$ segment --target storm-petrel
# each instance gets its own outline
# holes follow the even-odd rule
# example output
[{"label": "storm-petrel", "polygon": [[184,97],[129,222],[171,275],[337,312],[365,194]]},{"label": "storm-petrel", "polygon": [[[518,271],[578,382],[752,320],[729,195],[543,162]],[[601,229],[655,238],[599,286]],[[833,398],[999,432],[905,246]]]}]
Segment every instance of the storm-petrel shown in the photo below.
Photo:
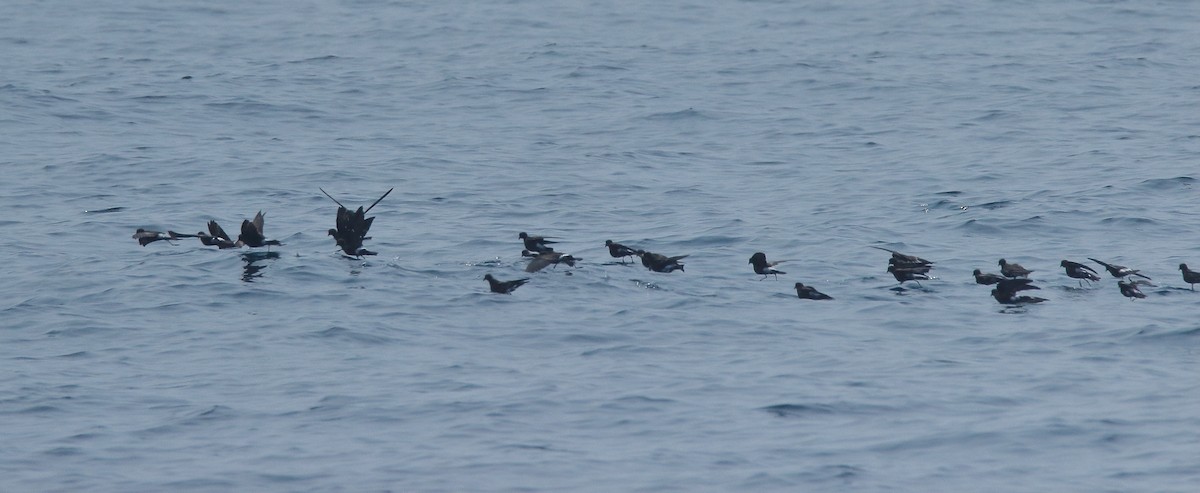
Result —
[{"label": "storm-petrel", "polygon": [[1194,284],[1200,283],[1200,272],[1195,272],[1190,270],[1187,265],[1180,263],[1179,268],[1182,272],[1183,280],[1191,285],[1191,289],[1194,290]]},{"label": "storm-petrel", "polygon": [[632,257],[638,255],[636,250],[618,243],[616,243],[611,240],[606,240],[605,244],[609,251],[611,257],[616,258],[620,258],[623,264],[626,257]]},{"label": "storm-petrel", "polygon": [[909,268],[914,265],[924,265],[931,266],[934,262],[915,256],[904,254],[900,252],[886,248],[872,245],[871,247],[885,251],[890,252],[894,261],[889,263],[897,266],[899,268]]},{"label": "storm-petrel", "polygon": [[243,245],[251,247],[276,246],[283,245],[277,240],[267,240],[263,234],[264,216],[260,210],[253,220],[243,220],[241,227],[241,232],[236,243],[238,246]]},{"label": "storm-petrel", "polygon": [[1128,281],[1122,280],[1118,282],[1118,286],[1122,295],[1128,297],[1132,300],[1136,298],[1145,298],[1146,296],[1137,286],[1140,281]]},{"label": "storm-petrel", "polygon": [[163,232],[148,230],[141,228],[137,228],[136,232],[132,236],[132,238],[138,240],[139,244],[144,247],[145,246],[156,241],[165,240],[171,241],[179,239],[181,236],[173,231]]},{"label": "storm-petrel", "polygon": [[496,279],[489,273],[484,276],[484,279],[488,281],[491,292],[503,294],[509,294],[517,288],[529,281],[529,278],[525,278],[507,281],[500,281]]},{"label": "storm-petrel", "polygon": [[678,263],[678,261],[689,256],[685,255],[671,257],[646,251],[639,250],[638,254],[641,258],[642,264],[649,269],[656,272],[669,273],[675,270],[684,271],[684,264]]},{"label": "storm-petrel", "polygon": [[761,252],[755,252],[749,259],[749,263],[753,265],[753,270],[755,273],[763,276],[760,280],[764,279],[768,276],[773,274],[777,280],[778,274],[786,274],[786,272],[775,269],[774,266],[786,261],[767,262],[765,253]]},{"label": "storm-petrel", "polygon": [[1006,278],[997,274],[987,273],[982,273],[980,269],[974,269],[973,274],[977,284],[984,285],[990,285],[995,284]]},{"label": "storm-petrel", "polygon": [[1025,277],[1029,277],[1027,276],[1034,271],[1027,269],[1016,263],[1009,263],[1003,258],[999,260],[998,264],[1001,268],[1001,274],[1008,278]]},{"label": "storm-petrel", "polygon": [[530,235],[524,232],[520,232],[518,236],[524,243],[525,249],[538,253],[554,252],[553,248],[546,245],[558,242],[548,240],[547,237]]},{"label": "storm-petrel", "polygon": [[801,299],[820,300],[832,300],[833,298],[825,294],[810,286],[807,286],[799,282],[795,283],[795,288],[797,292],[797,296]]},{"label": "storm-petrel", "polygon": [[1139,270],[1133,269],[1118,265],[1106,263],[1102,261],[1089,257],[1089,259],[1105,267],[1112,276],[1118,278],[1123,278],[1132,275],[1144,278],[1149,280],[1149,277],[1142,274],[1141,275]]},{"label": "storm-petrel", "polygon": [[393,191],[394,187],[386,192],[366,209],[360,206],[357,210],[352,212],[342,204],[322,189],[319,188],[325,195],[339,205],[336,218],[336,229],[329,229],[327,234],[335,239],[335,243],[339,246],[346,255],[356,257],[367,255],[376,255],[376,253],[363,248],[363,242],[369,238],[367,235],[375,217],[368,218],[364,215]]},{"label": "storm-petrel", "polygon": [[1063,259],[1060,264],[1064,269],[1068,277],[1077,279],[1081,288],[1083,280],[1088,281],[1090,286],[1091,281],[1100,281],[1101,279],[1095,270],[1083,264]]},{"label": "storm-petrel", "polygon": [[915,281],[919,287],[920,285],[919,280],[928,280],[932,278],[925,273],[929,269],[922,268],[918,269],[897,267],[896,265],[889,265],[887,272],[892,273],[896,280],[902,284],[907,281]]},{"label": "storm-petrel", "polygon": [[201,243],[207,246],[216,246],[220,249],[236,248],[240,246],[233,241],[223,229],[219,225],[215,220],[211,220],[206,224],[210,233],[198,232],[196,236],[200,239]]},{"label": "storm-petrel", "polygon": [[1020,279],[1006,279],[999,280],[996,286],[991,292],[992,296],[1000,303],[1005,304],[1024,304],[1039,303],[1047,300],[1039,297],[1023,296],[1015,296],[1019,291],[1028,290],[1041,289],[1032,285],[1032,280],[1026,278]]},{"label": "storm-petrel", "polygon": [[525,269],[526,272],[536,272],[548,266],[552,265],[556,266],[560,263],[563,263],[574,268],[575,262],[579,259],[569,254],[553,251],[542,253],[536,253],[523,250],[522,255],[526,257],[533,257]]}]

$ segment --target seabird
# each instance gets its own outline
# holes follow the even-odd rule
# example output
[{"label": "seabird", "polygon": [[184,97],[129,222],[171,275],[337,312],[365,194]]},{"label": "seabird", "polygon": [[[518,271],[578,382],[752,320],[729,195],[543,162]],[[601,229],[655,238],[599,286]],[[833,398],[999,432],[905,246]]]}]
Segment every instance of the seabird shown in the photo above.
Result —
[{"label": "seabird", "polygon": [[376,255],[376,253],[363,248],[363,241],[370,238],[367,235],[375,217],[368,218],[364,215],[393,191],[394,187],[386,192],[366,209],[360,206],[357,210],[352,212],[342,204],[322,189],[319,188],[325,195],[339,205],[336,218],[336,229],[329,229],[327,234],[335,239],[335,242],[347,256],[358,257],[366,255]]},{"label": "seabird", "polygon": [[520,232],[518,236],[524,243],[525,249],[538,253],[554,252],[553,248],[546,245],[558,242],[548,240],[547,237],[529,235],[524,232]]},{"label": "seabird", "polygon": [[934,262],[916,256],[904,254],[900,252],[886,248],[877,246],[871,246],[871,247],[892,253],[893,261],[889,262],[899,267],[897,268],[908,268],[912,265],[922,265],[931,266]]},{"label": "seabird", "polygon": [[748,263],[753,265],[753,270],[755,273],[763,276],[760,281],[773,274],[777,280],[778,274],[786,274],[786,272],[775,269],[774,266],[786,261],[767,262],[765,253],[761,252],[755,252],[749,259]]},{"label": "seabird", "polygon": [[236,243],[238,246],[243,245],[251,247],[276,246],[283,245],[277,240],[267,240],[263,234],[264,215],[260,210],[253,220],[243,220],[241,227],[241,233]]},{"label": "seabird", "polygon": [[1106,263],[1102,261],[1092,258],[1089,259],[1105,267],[1112,276],[1118,278],[1123,278],[1132,275],[1144,278],[1149,280],[1150,278],[1142,274],[1137,270],[1118,265]]},{"label": "seabird", "polygon": [[675,270],[684,271],[684,264],[679,263],[678,261],[690,255],[684,255],[671,257],[642,250],[636,251],[641,258],[643,265],[649,269],[656,272],[669,273]]},{"label": "seabird", "polygon": [[1129,282],[1129,281],[1122,280],[1118,282],[1118,286],[1122,295],[1128,297],[1132,300],[1136,298],[1144,298],[1147,296],[1137,287],[1138,281]]},{"label": "seabird", "polygon": [[1183,280],[1191,285],[1191,289],[1194,290],[1194,284],[1200,283],[1200,272],[1195,272],[1190,270],[1187,265],[1180,263],[1179,268],[1182,272]]},{"label": "seabird", "polygon": [[137,228],[136,232],[132,236],[132,238],[138,240],[139,244],[143,247],[150,243],[161,240],[176,240],[182,237],[186,237],[186,235],[181,235],[172,231],[163,232],[148,230],[141,228]]},{"label": "seabird", "polygon": [[236,248],[240,246],[232,240],[224,230],[219,225],[215,220],[211,220],[206,224],[210,233],[198,232],[196,235],[205,246],[216,246],[220,249]]},{"label": "seabird", "polygon": [[1000,303],[1005,304],[1024,304],[1039,303],[1047,300],[1039,297],[1025,296],[1015,296],[1020,291],[1026,290],[1041,289],[1032,285],[1032,280],[1025,278],[1023,279],[1003,279],[999,281],[996,286],[991,292],[992,296]]},{"label": "seabird", "polygon": [[982,273],[980,269],[974,269],[973,274],[977,283],[981,285],[990,285],[995,284],[1002,280],[1007,279],[1004,277],[996,274],[988,273]]},{"label": "seabird", "polygon": [[529,281],[529,278],[525,278],[507,281],[500,281],[496,279],[489,273],[484,276],[484,279],[488,281],[491,292],[503,294],[509,294],[517,288]]},{"label": "seabird", "polygon": [[1091,285],[1091,281],[1100,281],[1101,279],[1095,270],[1083,264],[1063,259],[1060,264],[1064,269],[1068,277],[1078,279],[1081,288],[1083,280],[1087,280]]},{"label": "seabird", "polygon": [[1025,277],[1029,277],[1027,276],[1034,271],[1027,269],[1016,263],[1008,263],[1003,258],[999,260],[998,264],[1001,268],[1001,274],[1008,278]]},{"label": "seabird", "polygon": [[928,271],[927,267],[923,272],[919,269],[902,268],[895,265],[889,265],[887,272],[892,273],[896,280],[902,284],[906,281],[914,281],[920,286],[919,280],[927,280],[932,279],[924,272]]},{"label": "seabird", "polygon": [[623,264],[625,257],[632,257],[638,255],[636,250],[618,243],[616,243],[611,240],[606,240],[605,244],[609,251],[611,257],[616,258],[620,258]]},{"label": "seabird", "polygon": [[807,286],[799,282],[795,283],[795,288],[797,292],[797,296],[801,299],[820,300],[832,300],[833,298],[825,294],[820,292],[811,286]]},{"label": "seabird", "polygon": [[574,268],[575,262],[579,259],[569,254],[552,251],[538,254],[527,250],[522,250],[522,256],[533,258],[526,267],[525,271],[530,273],[538,271],[548,266],[552,265],[556,266],[560,263],[564,263]]}]

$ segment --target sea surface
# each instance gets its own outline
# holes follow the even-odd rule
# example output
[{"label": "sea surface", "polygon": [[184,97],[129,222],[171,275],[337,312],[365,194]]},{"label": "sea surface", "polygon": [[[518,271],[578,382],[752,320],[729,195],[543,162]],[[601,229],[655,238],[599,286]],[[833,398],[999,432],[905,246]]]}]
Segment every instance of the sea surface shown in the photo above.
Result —
[{"label": "sea surface", "polygon": [[[1200,264],[1200,1],[682,1],[678,2],[274,0],[152,1],[7,0],[0,3],[0,233],[0,492],[742,492],[1200,492],[1200,295],[1180,279],[1179,263]],[[261,209],[267,235],[284,243],[270,249],[216,250],[193,240],[137,245],[135,228],[197,232],[214,219],[232,233]],[[350,207],[368,205],[393,186],[396,190],[373,209],[372,258],[345,258],[329,236],[337,207],[320,189]],[[1143,300],[1126,300],[1109,275],[1089,286],[1066,277],[1058,262],[1093,258],[1138,268],[1154,280]],[[970,272],[997,272],[1000,257],[1032,269],[1041,305],[1001,306]],[[552,236],[581,262],[526,274],[518,232]],[[685,272],[659,273],[607,256],[605,239],[684,259]],[[933,280],[900,285],[886,271],[888,254],[874,245],[934,260]],[[533,280],[508,296],[488,292],[484,274]],[[746,261],[759,250],[787,274],[760,281]],[[811,284],[836,300],[799,300],[793,283]]]}]

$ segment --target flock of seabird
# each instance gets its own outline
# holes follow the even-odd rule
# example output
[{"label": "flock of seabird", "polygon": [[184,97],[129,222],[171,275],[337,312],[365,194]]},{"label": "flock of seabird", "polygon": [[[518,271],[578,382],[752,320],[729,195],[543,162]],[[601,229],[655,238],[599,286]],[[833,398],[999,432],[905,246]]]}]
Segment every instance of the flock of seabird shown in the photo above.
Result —
[{"label": "flock of seabird", "polygon": [[[237,240],[233,240],[214,219],[207,222],[208,233],[187,234],[170,231],[162,232],[138,228],[133,236],[142,247],[157,241],[170,241],[197,237],[203,245],[223,249],[247,247],[256,248],[283,245],[277,240],[267,239],[264,234],[264,215],[260,210],[252,220],[243,220]],[[356,258],[377,254],[363,247],[374,218],[365,216],[371,209],[391,193],[391,188],[367,208],[359,207],[353,212],[326,192],[319,190],[338,205],[335,226],[327,231],[345,255]],[[977,284],[995,286],[990,293],[1002,305],[1019,305],[1045,302],[1045,298],[1018,294],[1022,291],[1039,289],[1028,276],[1035,271],[999,258],[1000,274],[986,273],[974,268],[973,274]],[[517,236],[523,243],[522,256],[530,259],[524,271],[533,273],[548,267],[563,264],[573,267],[580,258],[557,251],[550,245],[558,243],[554,237],[531,235],[521,231]],[[654,272],[667,273],[684,270],[683,259],[689,255],[668,256],[605,240],[610,256],[624,263],[626,258],[639,257],[643,266]],[[935,262],[878,246],[871,246],[891,253],[887,269],[901,285],[909,280],[920,286],[920,281],[934,279],[929,274]],[[1134,269],[1088,257],[1088,259],[1105,268],[1112,277],[1117,278],[1120,293],[1132,300],[1146,297],[1138,285],[1150,285],[1151,278]],[[1068,277],[1078,280],[1080,286],[1101,280],[1099,273],[1088,265],[1063,259],[1060,264]],[[769,262],[764,252],[756,252],[749,259],[753,272],[765,279],[787,273],[775,267],[786,260]],[[528,281],[529,277],[501,282],[489,273],[484,276],[492,293],[509,294]],[[799,298],[813,300],[833,300],[830,296],[800,282],[795,282],[794,287]],[[1194,285],[1200,282],[1200,272],[1191,271],[1186,264],[1179,264],[1183,279],[1194,291]]]}]

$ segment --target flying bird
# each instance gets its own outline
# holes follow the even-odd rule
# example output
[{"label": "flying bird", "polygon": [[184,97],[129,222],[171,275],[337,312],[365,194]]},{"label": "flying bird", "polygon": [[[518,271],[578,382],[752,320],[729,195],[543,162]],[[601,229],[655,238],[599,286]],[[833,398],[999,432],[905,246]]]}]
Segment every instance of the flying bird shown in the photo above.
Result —
[{"label": "flying bird", "polygon": [[755,273],[763,276],[760,281],[764,279],[768,276],[774,275],[777,280],[778,274],[786,274],[786,272],[775,269],[774,266],[786,261],[767,262],[764,252],[755,252],[749,259],[748,263],[753,265],[753,270]]},{"label": "flying bird", "polygon": [[360,206],[353,212],[320,188],[325,195],[339,205],[336,218],[336,228],[329,229],[327,234],[335,239],[335,243],[347,256],[358,257],[366,255],[376,255],[376,253],[363,248],[363,242],[369,238],[368,233],[375,217],[368,218],[364,215],[393,191],[394,187],[386,192],[366,209]]},{"label": "flying bird", "polygon": [[1200,273],[1190,270],[1187,265],[1180,263],[1179,268],[1182,272],[1183,280],[1191,285],[1191,289],[1194,290],[1194,284],[1200,283]]},{"label": "flying bird", "polygon": [[198,232],[195,236],[199,238],[202,244],[209,246],[216,246],[220,249],[237,248],[241,246],[233,241],[215,220],[211,220],[207,223],[208,233]]},{"label": "flying bird", "polygon": [[554,252],[554,249],[547,244],[558,243],[555,241],[550,241],[547,237],[530,235],[524,232],[520,232],[518,237],[523,240],[526,251],[527,250],[538,253]]},{"label": "flying bird", "polygon": [[684,264],[679,263],[678,261],[690,255],[685,255],[670,257],[663,255],[642,250],[638,250],[638,254],[641,258],[642,264],[649,269],[656,272],[669,273],[677,270],[684,271]]},{"label": "flying bird", "polygon": [[1128,281],[1122,280],[1117,282],[1121,293],[1121,294],[1133,300],[1137,298],[1144,298],[1147,296],[1137,287],[1140,281]]},{"label": "flying bird", "polygon": [[1059,264],[1064,268],[1067,276],[1079,280],[1080,288],[1084,280],[1088,281],[1090,286],[1091,281],[1100,281],[1101,279],[1095,270],[1083,264],[1063,259]]},{"label": "flying bird", "polygon": [[536,253],[523,250],[521,256],[533,258],[526,267],[524,272],[536,272],[548,266],[552,265],[556,267],[558,264],[563,263],[571,267],[575,267],[575,262],[579,259],[569,254],[553,251],[542,253]]},{"label": "flying bird", "polygon": [[145,246],[156,241],[165,240],[169,241],[177,240],[182,237],[187,237],[187,235],[181,235],[172,231],[163,232],[148,230],[141,228],[137,228],[137,229],[131,238],[138,240],[139,244],[144,247]]},{"label": "flying bird", "polygon": [[263,233],[264,215],[260,210],[253,220],[243,220],[241,227],[241,232],[236,243],[239,246],[243,245],[251,247],[276,246],[283,245],[278,240],[266,239]]},{"label": "flying bird", "polygon": [[620,258],[623,264],[626,257],[632,257],[637,255],[637,251],[620,243],[616,243],[611,240],[606,240],[605,244],[609,251],[611,257],[616,258]]},{"label": "flying bird", "polygon": [[1041,289],[1032,285],[1032,280],[1026,278],[1018,279],[1010,279],[1000,280],[990,294],[1001,304],[1029,304],[1047,301],[1046,299],[1038,297],[1026,296],[1017,296],[1017,293],[1024,290],[1030,290]]},{"label": "flying bird", "polygon": [[1118,265],[1106,263],[1102,261],[1092,258],[1089,259],[1105,267],[1112,276],[1118,278],[1123,278],[1131,275],[1141,277],[1150,280],[1148,276],[1141,274],[1139,270],[1133,269]]},{"label": "flying bird", "polygon": [[931,266],[934,262],[916,256],[904,254],[900,252],[886,248],[877,246],[872,246],[870,247],[889,252],[893,255],[889,263],[898,267],[896,268],[911,268],[912,266],[919,265]]},{"label": "flying bird", "polygon": [[906,268],[898,267],[895,265],[889,265],[887,272],[892,273],[894,277],[901,285],[907,281],[915,281],[919,287],[920,285],[919,280],[928,280],[932,278],[925,273],[929,270],[928,269],[914,268]]}]

